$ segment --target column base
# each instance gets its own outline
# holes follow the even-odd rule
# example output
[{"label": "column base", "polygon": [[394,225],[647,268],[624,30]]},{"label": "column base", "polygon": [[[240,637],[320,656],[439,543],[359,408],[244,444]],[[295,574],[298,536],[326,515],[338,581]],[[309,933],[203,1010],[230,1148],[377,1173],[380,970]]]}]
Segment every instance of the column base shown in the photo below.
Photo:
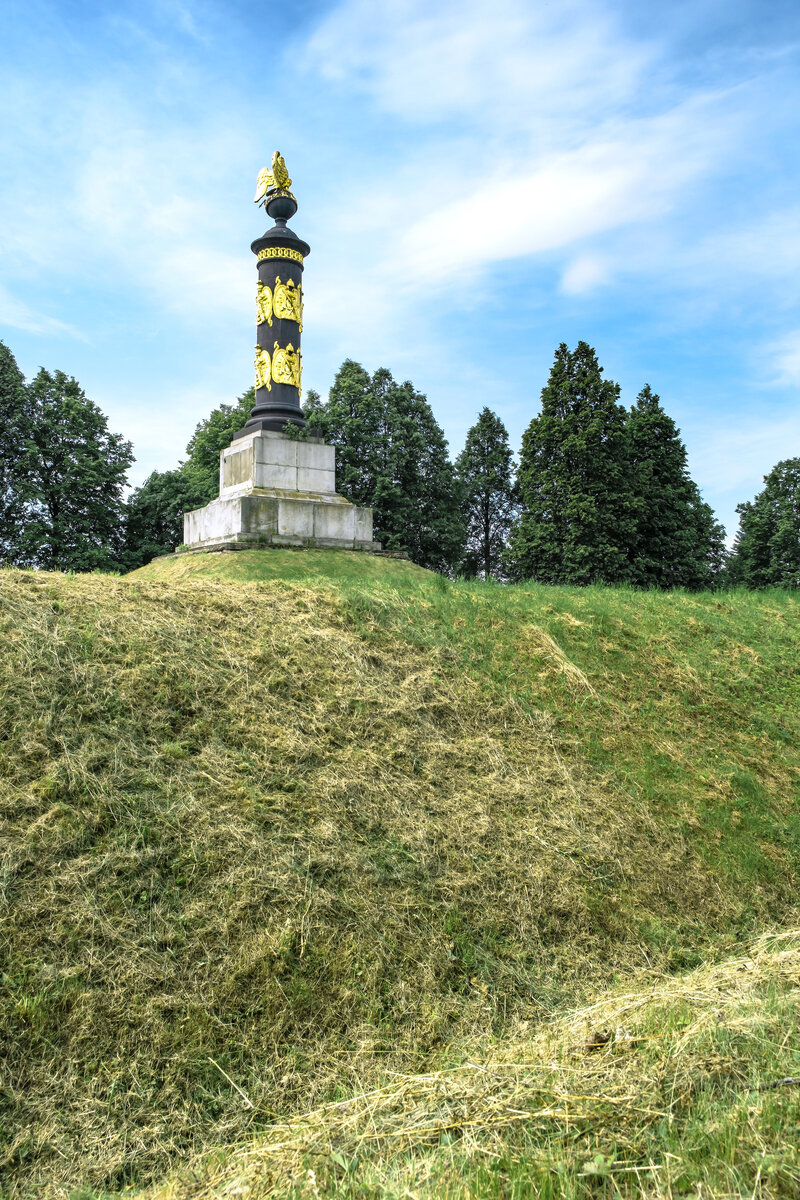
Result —
[{"label": "column base", "polygon": [[239,547],[297,547],[334,548],[378,552],[382,545],[372,539],[372,512],[352,505],[341,497],[330,499],[314,496],[254,490],[247,493],[213,501],[203,508],[186,513],[184,517],[184,546],[180,549],[211,549],[232,545]]},{"label": "column base", "polygon": [[230,547],[317,547],[381,552],[381,544],[373,540],[373,510],[354,505],[335,492],[335,450],[318,439],[295,441],[279,431],[261,429],[237,439],[220,453],[220,497],[204,507],[184,514],[184,544],[179,550],[200,550]]}]

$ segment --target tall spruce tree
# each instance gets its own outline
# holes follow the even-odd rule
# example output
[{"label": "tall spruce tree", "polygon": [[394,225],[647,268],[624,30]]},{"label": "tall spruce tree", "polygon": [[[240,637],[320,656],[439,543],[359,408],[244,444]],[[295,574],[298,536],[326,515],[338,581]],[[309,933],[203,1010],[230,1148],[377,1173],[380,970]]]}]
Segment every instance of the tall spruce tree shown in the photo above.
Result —
[{"label": "tall spruce tree", "polygon": [[636,502],[636,534],[631,549],[631,582],[644,587],[701,589],[712,586],[725,558],[724,529],[716,520],[710,506],[704,502],[696,485],[689,475],[686,450],[677,427],[661,405],[659,396],[646,384],[628,416],[632,484]]},{"label": "tall spruce tree", "polygon": [[563,342],[557,350],[548,382],[542,393],[542,409],[524,433],[517,482],[521,513],[510,535],[507,559],[510,574],[516,579],[533,578],[552,583],[587,584],[595,582],[622,582],[631,579],[630,555],[636,532],[636,500],[631,482],[625,409],[618,403],[619,385],[604,379],[594,349],[581,340],[572,352]]},{"label": "tall spruce tree", "polygon": [[753,500],[736,506],[741,521],[734,545],[730,571],[731,580],[752,588],[778,586],[795,588],[800,587],[800,457],[780,461],[764,479],[765,487]]},{"label": "tall spruce tree", "polygon": [[462,487],[462,511],[466,528],[466,546],[462,569],[467,576],[474,576],[481,572],[486,580],[503,575],[503,554],[514,514],[514,487],[512,457],[507,430],[498,416],[485,406],[468,432],[465,447],[456,460],[456,473]]},{"label": "tall spruce tree", "polygon": [[0,561],[14,561],[16,547],[20,534],[30,515],[31,481],[28,476],[27,459],[25,451],[31,436],[29,399],[24,378],[11,351],[4,343],[0,342]]},{"label": "tall spruce tree", "polygon": [[353,503],[374,508],[374,536],[389,550],[406,550],[414,561],[433,570],[450,571],[457,566],[463,550],[464,530],[459,503],[459,489],[447,451],[447,443],[426,399],[410,382],[397,383],[388,369],[380,368],[371,376],[354,360],[345,360],[337,374],[326,402],[311,394],[304,407],[307,422],[318,429],[327,442],[336,448],[337,489]]},{"label": "tall spruce tree", "polygon": [[46,569],[83,571],[114,568],[118,563],[124,534],[122,497],[127,470],[133,460],[131,444],[108,430],[106,416],[85,395],[77,381],[58,370],[52,374],[42,368],[28,387],[29,432],[21,459],[29,500],[27,518],[14,541],[13,561]]}]

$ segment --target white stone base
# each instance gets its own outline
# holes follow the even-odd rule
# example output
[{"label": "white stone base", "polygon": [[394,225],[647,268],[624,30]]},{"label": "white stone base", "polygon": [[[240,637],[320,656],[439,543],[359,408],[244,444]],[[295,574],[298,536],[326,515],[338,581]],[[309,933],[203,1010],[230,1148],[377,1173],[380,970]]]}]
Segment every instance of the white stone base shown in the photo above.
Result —
[{"label": "white stone base", "polygon": [[184,549],[213,549],[228,546],[297,546],[380,551],[380,544],[372,540],[373,525],[372,510],[355,506],[335,492],[335,449],[316,439],[296,443],[280,432],[261,431],[239,439],[222,451],[220,465],[220,497],[203,508],[184,514]]}]

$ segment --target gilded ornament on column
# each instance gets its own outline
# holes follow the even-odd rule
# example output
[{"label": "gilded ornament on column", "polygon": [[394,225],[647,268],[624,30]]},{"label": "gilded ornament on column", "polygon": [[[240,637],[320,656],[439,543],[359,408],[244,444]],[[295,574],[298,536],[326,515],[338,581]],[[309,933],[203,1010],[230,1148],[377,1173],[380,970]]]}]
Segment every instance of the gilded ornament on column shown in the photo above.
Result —
[{"label": "gilded ornament on column", "polygon": [[259,281],[257,285],[257,325],[265,323],[272,325],[273,303],[273,298],[271,289]]},{"label": "gilded ornament on column", "polygon": [[257,261],[262,261],[275,258],[284,258],[293,260],[303,264],[304,260],[302,253],[292,248],[282,247],[267,247],[261,249],[257,255]]},{"label": "gilded ornament on column", "polygon": [[255,389],[264,388],[271,391],[270,358],[269,353],[260,346],[256,346],[255,363]]},{"label": "gilded ornament on column", "polygon": [[296,286],[293,280],[288,280],[286,284],[281,282],[280,276],[276,275],[273,300],[273,310],[276,318],[293,320],[298,323],[301,333],[302,331],[302,289]]},{"label": "gilded ornament on column", "polygon": [[291,195],[290,189],[292,181],[289,176],[283,156],[276,149],[272,158],[272,169],[264,168],[258,174],[256,194],[253,201],[257,204],[262,203],[269,199],[271,194],[278,192],[286,192]]},{"label": "gilded ornament on column", "polygon": [[274,349],[272,359],[272,377],[273,381],[301,389],[301,354],[295,351],[291,342],[285,349],[278,346],[277,339],[274,344]]}]

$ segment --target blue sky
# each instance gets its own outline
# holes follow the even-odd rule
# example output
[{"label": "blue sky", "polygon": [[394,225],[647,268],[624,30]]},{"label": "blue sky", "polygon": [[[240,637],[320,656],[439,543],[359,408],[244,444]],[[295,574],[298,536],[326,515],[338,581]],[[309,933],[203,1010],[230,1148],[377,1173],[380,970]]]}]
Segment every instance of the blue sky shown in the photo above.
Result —
[{"label": "blue sky", "polygon": [[648,381],[683,431],[694,477],[732,535],[737,502],[751,498],[773,464],[800,454],[800,10],[799,0],[660,0],[652,4],[599,0],[354,0],[246,4],[243,0],[109,3],[13,1],[5,6],[0,71],[0,333],[28,377],[41,366],[73,373],[137,452],[131,482],[178,463],[196,423],[252,383],[255,263],[248,245],[266,226],[252,199],[257,171],[281,148],[301,206],[292,227],[313,246],[305,270],[304,385],[325,392],[345,356],[410,379],[427,395],[455,454],[484,403],[503,417],[515,448],[537,407],[557,343],[589,340],[628,405]]}]

